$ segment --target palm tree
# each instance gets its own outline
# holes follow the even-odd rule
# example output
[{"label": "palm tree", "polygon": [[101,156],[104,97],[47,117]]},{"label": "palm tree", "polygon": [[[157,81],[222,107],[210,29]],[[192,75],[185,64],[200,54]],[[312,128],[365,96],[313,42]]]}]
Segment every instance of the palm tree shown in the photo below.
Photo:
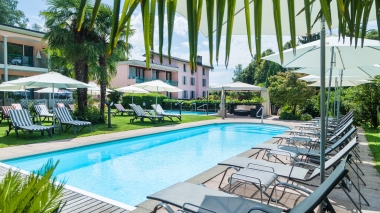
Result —
[{"label": "palm tree", "polygon": [[[99,84],[101,89],[100,94],[100,115],[104,118],[104,109],[106,94],[106,87],[109,86],[109,83],[112,77],[116,75],[117,62],[125,58],[126,53],[129,53],[129,51],[132,46],[125,42],[126,38],[126,30],[123,30],[118,42],[117,43],[114,51],[109,55],[107,55],[107,46],[109,42],[109,37],[111,29],[112,17],[112,9],[107,5],[101,4],[99,9],[97,18],[92,32],[97,35],[91,38],[94,43],[93,46],[96,51],[98,55],[98,59],[94,63],[90,63],[90,73]],[[133,30],[128,30],[130,37],[133,33]]]},{"label": "palm tree", "polygon": [[[359,1],[351,0],[303,0],[287,0],[287,7],[281,7],[280,2],[286,0],[272,0],[274,23],[276,32],[278,45],[281,58],[283,49],[282,44],[282,36],[281,11],[287,10],[289,17],[289,29],[291,36],[291,42],[294,49],[296,46],[296,26],[295,17],[301,13],[305,14],[306,25],[307,35],[311,35],[311,30],[316,20],[322,18],[326,19],[327,25],[331,29],[332,23],[331,14],[334,13],[338,14],[339,36],[345,37],[345,30],[347,26],[350,32],[351,40],[355,37],[355,46],[357,45],[358,37],[364,38],[366,34],[366,28],[370,15],[371,8],[375,7],[378,12],[380,8],[380,0],[366,0]],[[236,10],[236,0],[205,0],[206,7],[203,9],[203,0],[188,0],[180,6],[186,7],[188,22],[188,29],[190,48],[190,61],[193,69],[196,62],[195,59],[197,52],[199,24],[203,19],[207,19],[208,31],[211,36],[215,31],[216,37],[216,56],[218,60],[219,47],[222,34],[222,26],[226,23],[226,64],[228,64],[234,18]],[[174,25],[174,15],[177,5],[177,0],[125,0],[123,12],[119,14],[121,0],[114,0],[114,9],[110,42],[108,46],[109,53],[113,51],[115,42],[118,38],[118,34],[125,25],[130,19],[133,12],[139,3],[141,7],[143,20],[144,37],[146,56],[146,65],[149,69],[152,32],[155,23],[150,21],[150,17],[154,14],[156,2],[158,3],[159,31],[159,36],[163,35],[163,18],[166,12],[160,6],[167,5],[168,28],[169,36],[168,41],[169,61],[170,59],[170,54],[172,30]],[[257,60],[260,61],[261,57],[261,47],[263,4],[263,0],[244,0],[244,6],[242,9],[246,17],[246,26],[247,34],[251,36],[250,16],[253,12],[255,25],[254,29]],[[311,17],[311,6],[318,4],[321,8],[316,17]],[[210,64],[212,65],[213,49],[213,37],[209,36],[209,40]],[[78,13],[77,21],[77,25],[81,25],[84,21],[82,13]],[[87,0],[81,0],[81,12],[86,10]],[[304,8],[300,11],[295,11],[295,3],[299,4],[303,4]],[[378,27],[380,30],[380,13],[376,12]],[[336,4],[337,11],[333,11],[329,8],[331,4]],[[92,21],[96,20],[97,12],[95,9],[92,16]],[[255,11],[250,11],[249,5],[253,2]],[[248,44],[252,53],[250,36],[248,36]],[[207,15],[202,17],[202,10],[205,10]],[[216,26],[212,25],[216,17]],[[359,26],[362,22],[363,28],[360,30]],[[162,48],[161,44],[162,40],[160,37],[160,51]],[[96,4],[101,2],[101,0],[96,0]],[[226,10],[227,18],[224,18],[225,11]],[[263,11],[267,13],[271,11]]]}]

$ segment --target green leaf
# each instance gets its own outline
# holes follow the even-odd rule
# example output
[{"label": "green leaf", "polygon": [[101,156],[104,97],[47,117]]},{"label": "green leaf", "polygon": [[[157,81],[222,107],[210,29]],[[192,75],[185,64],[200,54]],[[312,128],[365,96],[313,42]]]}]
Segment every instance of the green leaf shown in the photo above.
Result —
[{"label": "green leaf", "polygon": [[[340,40],[341,35],[343,36],[343,32],[345,30],[344,28],[344,24],[343,24],[344,22],[342,14],[344,13],[344,5],[342,0],[338,0],[336,1],[337,3],[337,8],[338,12],[337,10],[338,18],[338,40]],[[344,40],[344,36],[343,38],[343,42]]]},{"label": "green leaf", "polygon": [[356,13],[355,28],[355,49],[357,46],[357,44],[359,36],[361,21],[363,13],[364,7],[364,3],[360,1],[358,1],[356,7],[357,5],[356,9]]},{"label": "green leaf", "polygon": [[190,65],[190,70],[193,71],[194,69],[193,59],[194,59],[194,42],[194,29],[195,29],[194,25],[196,25],[195,15],[195,11],[196,5],[195,7],[196,1],[191,0],[187,0],[187,8],[188,26],[189,43]]},{"label": "green leaf", "polygon": [[331,26],[332,24],[330,10],[329,3],[328,1],[330,0],[320,0],[321,8],[325,18],[327,24],[329,29],[331,30]]},{"label": "green leaf", "polygon": [[246,19],[246,24],[247,34],[249,50],[252,58],[253,58],[252,47],[251,34],[251,30],[250,15],[249,0],[244,0],[245,15]]},{"label": "green leaf", "polygon": [[374,0],[368,0],[364,2],[364,10],[362,26],[361,41],[361,47],[365,46],[364,45],[364,39],[367,31],[367,27],[369,19],[370,12],[372,7],[373,3]]},{"label": "green leaf", "polygon": [[[294,0],[288,0],[288,6],[289,16],[289,20],[291,36],[291,42],[294,53],[295,53],[296,45],[296,31],[295,14],[295,4]],[[308,22],[309,26],[308,26],[310,29],[310,16]],[[310,9],[309,12],[310,14]],[[305,6],[306,8],[306,5]]]},{"label": "green leaf", "polygon": [[262,0],[255,0],[254,2],[254,6],[255,24],[255,40],[256,52],[256,56],[257,62],[260,62],[261,58],[261,38],[262,20]]},{"label": "green leaf", "polygon": [[280,0],[273,0],[273,9],[275,26],[276,30],[276,34],[278,46],[281,62],[282,64],[283,62],[283,52],[282,37],[282,33],[281,18],[281,14],[280,9],[281,11],[280,4]]},{"label": "green leaf", "polygon": [[228,66],[229,59],[230,53],[231,42],[232,36],[232,32],[234,21],[235,14],[236,0],[230,0],[228,1],[227,14],[227,26],[226,45],[226,52],[225,63],[226,69]]},{"label": "green leaf", "polygon": [[215,0],[206,0],[206,10],[207,14],[208,32],[209,49],[210,65],[212,68],[213,66],[213,30],[214,10],[214,8]]},{"label": "green leaf", "polygon": [[[120,36],[120,35],[128,21],[130,21],[130,19],[134,11],[137,7],[139,3],[139,0],[128,0],[130,5],[128,6],[123,5],[125,6],[123,7],[127,7],[127,9],[126,9],[128,12],[123,13],[120,19],[117,35]],[[125,4],[127,3],[126,1]],[[128,8],[129,7],[129,10]],[[123,10],[124,12],[124,9]]]},{"label": "green leaf", "polygon": [[168,0],[167,3],[167,13],[168,31],[168,56],[169,64],[171,64],[171,49],[173,34],[174,27],[175,13],[177,5],[177,0]]},{"label": "green leaf", "polygon": [[217,9],[216,14],[216,60],[218,64],[219,56],[219,52],[220,44],[222,33],[222,29],[223,23],[224,13],[226,2],[226,0],[218,0],[216,5]]},{"label": "green leaf", "polygon": [[149,0],[140,0],[141,9],[142,13],[143,24],[144,40],[144,44],[146,55],[146,68],[149,69],[150,69],[150,62],[151,58],[150,57],[151,53],[150,42],[150,15]]},{"label": "green leaf", "polygon": [[157,1],[158,5],[158,15],[159,33],[159,54],[160,62],[162,65],[163,61],[163,57],[162,53],[163,43],[164,29],[164,25],[165,7],[165,0],[159,0]]},{"label": "green leaf", "polygon": [[154,32],[155,16],[156,0],[149,0],[151,1],[150,10],[150,45],[153,51],[154,45],[153,46],[154,41]]},{"label": "green leaf", "polygon": [[[380,9],[380,0],[375,0],[375,11],[377,11],[376,13],[376,17],[378,32],[380,32],[380,11],[379,13]],[[379,41],[380,39],[380,33],[378,33],[379,37]]]},{"label": "green leaf", "polygon": [[194,28],[194,47],[194,59],[193,57],[194,70],[192,70],[192,72],[196,72],[197,62],[197,56],[198,40],[199,30],[201,18],[202,10],[203,0],[198,0],[197,4],[197,8],[195,16],[196,18],[196,20]]},{"label": "green leaf", "polygon": [[116,37],[118,29],[119,23],[119,18],[120,4],[120,0],[114,0],[113,14],[112,21],[112,26],[111,30],[110,41],[107,50],[107,55],[109,55],[112,53]]},{"label": "green leaf", "polygon": [[[304,6],[305,14],[306,24],[307,30],[307,34],[309,37],[310,39],[311,31],[311,18],[310,1],[308,0],[304,0]],[[293,3],[294,5],[294,2]]]},{"label": "green leaf", "polygon": [[79,10],[78,8],[77,24],[76,22],[77,31],[79,32],[81,29],[84,19],[87,3],[87,0],[81,0]]},{"label": "green leaf", "polygon": [[96,0],[94,6],[92,13],[90,28],[90,30],[92,30],[95,24],[95,21],[97,17],[98,12],[100,7],[101,0]]}]

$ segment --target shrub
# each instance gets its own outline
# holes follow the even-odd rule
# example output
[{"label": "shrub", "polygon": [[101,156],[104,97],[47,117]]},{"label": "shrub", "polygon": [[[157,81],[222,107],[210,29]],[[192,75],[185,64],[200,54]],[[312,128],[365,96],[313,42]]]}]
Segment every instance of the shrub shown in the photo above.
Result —
[{"label": "shrub", "polygon": [[78,110],[77,111],[78,107],[75,107],[74,117],[75,116],[77,116],[78,120],[83,120],[91,122],[93,124],[105,123],[105,120],[107,120],[106,116],[102,117],[101,115],[100,117],[100,111],[98,107],[94,106],[88,106],[84,108],[84,114],[80,114]]},{"label": "shrub", "polygon": [[107,96],[110,101],[114,103],[118,103],[120,101],[123,94],[123,92],[119,92],[119,91],[114,90],[107,95]]},{"label": "shrub", "polygon": [[304,121],[308,121],[312,120],[312,116],[306,113],[305,113],[301,115],[300,119]]},{"label": "shrub", "polygon": [[299,115],[295,115],[290,112],[284,111],[283,110],[280,114],[280,115],[279,119],[286,120],[300,120],[301,118],[301,116]]}]

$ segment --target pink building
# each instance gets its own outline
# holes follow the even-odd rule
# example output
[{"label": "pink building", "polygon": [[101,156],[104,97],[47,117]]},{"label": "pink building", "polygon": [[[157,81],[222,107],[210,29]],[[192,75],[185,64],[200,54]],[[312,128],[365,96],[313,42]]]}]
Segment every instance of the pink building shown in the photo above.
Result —
[{"label": "pink building", "polygon": [[172,63],[169,64],[167,55],[163,55],[163,64],[159,64],[159,57],[158,53],[153,53],[151,69],[146,69],[145,65],[145,61],[132,60],[119,62],[117,69],[117,73],[115,77],[111,82],[111,87],[122,87],[158,79],[183,90],[183,92],[166,94],[168,97],[182,99],[196,99],[200,97],[206,97],[207,93],[207,89],[209,86],[209,73],[212,67],[202,64],[202,57],[198,55],[196,72],[191,73],[189,63],[189,61],[180,58],[172,57]]}]

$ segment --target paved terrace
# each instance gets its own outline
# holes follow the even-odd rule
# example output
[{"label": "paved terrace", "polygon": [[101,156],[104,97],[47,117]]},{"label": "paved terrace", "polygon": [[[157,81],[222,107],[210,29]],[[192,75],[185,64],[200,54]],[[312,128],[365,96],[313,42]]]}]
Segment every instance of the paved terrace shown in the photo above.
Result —
[{"label": "paved terrace", "polygon": [[[26,156],[36,154],[100,143],[112,140],[116,140],[125,138],[157,133],[179,129],[193,127],[215,123],[238,122],[260,123],[260,119],[256,119],[247,117],[233,116],[229,116],[224,120],[221,119],[174,125],[143,129],[78,138],[55,141],[4,148],[0,149],[0,160]],[[66,186],[64,198],[67,202],[63,212],[142,212],[146,213],[152,211],[154,207],[158,202],[150,200],[138,204],[136,208],[72,187]],[[378,202],[380,195],[380,176],[374,168],[374,165],[367,142],[365,139],[363,130],[359,128],[358,135],[359,146],[361,158],[363,162],[360,167],[366,175],[362,177],[367,184],[367,186],[360,185],[361,190],[364,194],[371,205],[370,207],[363,204],[362,207],[363,212],[376,212],[380,210],[380,202]],[[216,166],[186,181],[195,184],[202,183],[211,188],[218,189],[218,185],[221,178],[221,173],[227,168],[223,166]],[[328,196],[337,212],[357,212],[342,190],[335,190]],[[291,192],[282,200],[280,205],[290,208],[298,202],[303,199],[304,196]],[[286,126],[294,129],[296,125],[303,122],[282,121],[275,117],[271,117],[264,120],[264,124],[270,124]],[[245,191],[237,189],[235,193],[255,199],[259,197],[258,191],[248,187]],[[7,170],[6,165],[0,164],[0,180]],[[248,157],[256,153],[252,150],[248,150],[238,156]],[[351,196],[359,203],[358,195],[351,191]],[[351,178],[358,184],[357,178],[351,174]],[[313,182],[318,183],[320,179],[317,179]],[[266,142],[273,143],[273,139]]]}]

